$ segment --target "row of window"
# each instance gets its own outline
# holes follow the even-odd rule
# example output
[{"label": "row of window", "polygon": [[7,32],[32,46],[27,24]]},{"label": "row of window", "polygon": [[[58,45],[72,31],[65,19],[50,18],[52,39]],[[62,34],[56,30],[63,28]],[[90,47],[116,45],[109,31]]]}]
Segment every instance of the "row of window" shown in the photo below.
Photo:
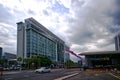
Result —
[{"label": "row of window", "polygon": [[35,53],[46,54],[44,55],[50,54],[54,57],[56,56],[55,52],[56,54],[56,44],[54,42],[47,38],[39,34],[39,35],[34,33],[37,33],[31,30],[30,32],[30,29],[27,33],[27,53]]},{"label": "row of window", "polygon": [[[56,43],[51,40],[43,35],[41,35],[45,32],[37,30],[34,26],[35,25],[30,25],[31,27],[29,30],[28,28],[26,33],[28,34],[26,34],[27,40],[27,46],[26,44],[27,48],[27,53],[30,53],[27,55],[29,58],[31,53],[42,54],[50,57],[50,59],[55,60],[56,58]],[[62,52],[64,49],[64,45],[62,44],[57,44],[57,49],[58,57],[61,61],[62,60],[63,54],[60,53],[64,53]],[[36,32],[38,31],[42,33],[40,33]]]}]

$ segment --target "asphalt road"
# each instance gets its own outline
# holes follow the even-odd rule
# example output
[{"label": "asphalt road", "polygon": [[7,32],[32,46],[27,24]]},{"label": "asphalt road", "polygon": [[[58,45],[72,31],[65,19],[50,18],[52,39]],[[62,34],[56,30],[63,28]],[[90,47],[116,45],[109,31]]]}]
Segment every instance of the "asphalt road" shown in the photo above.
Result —
[{"label": "asphalt road", "polygon": [[66,79],[67,80],[120,80],[120,79],[117,78],[111,75],[109,74],[111,73],[106,73],[92,74],[87,74],[83,72],[73,77]]},{"label": "asphalt road", "polygon": [[109,73],[103,73],[105,72],[99,73],[95,73],[91,72],[93,73],[82,72],[81,73],[79,69],[61,69],[59,70],[52,70],[52,72],[50,73],[41,73],[43,74],[36,73],[33,71],[24,71],[20,72],[18,71],[16,72],[12,71],[14,72],[9,72],[3,75],[2,78],[0,76],[0,80],[53,80],[66,76],[76,73],[80,73],[78,75],[71,77],[67,79],[64,80],[120,80],[120,78],[120,74],[113,74],[116,75],[118,77],[119,77],[119,78],[118,78],[117,78]]},{"label": "asphalt road", "polygon": [[50,73],[41,73],[43,74],[36,73],[32,71],[24,71],[16,73],[8,74],[6,74],[1,78],[5,78],[2,80],[54,80],[54,79],[69,75],[74,73],[79,72],[79,69],[71,69],[67,70],[54,70]]}]

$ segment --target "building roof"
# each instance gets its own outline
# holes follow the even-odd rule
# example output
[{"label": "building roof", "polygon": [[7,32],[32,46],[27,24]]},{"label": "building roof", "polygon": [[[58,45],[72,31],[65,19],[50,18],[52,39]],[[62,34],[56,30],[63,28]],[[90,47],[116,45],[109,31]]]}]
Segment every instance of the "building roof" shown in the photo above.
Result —
[{"label": "building roof", "polygon": [[53,37],[54,37],[54,39],[61,41],[63,43],[65,42],[57,36],[45,27],[33,18],[32,17],[30,18],[24,19],[27,21],[31,21],[33,23],[38,24],[36,25],[40,27],[38,28],[41,28],[45,33],[46,31],[47,35],[49,35]]},{"label": "building roof", "polygon": [[85,52],[78,54],[81,55],[93,55],[106,54],[120,54],[120,51],[102,51],[98,52]]}]

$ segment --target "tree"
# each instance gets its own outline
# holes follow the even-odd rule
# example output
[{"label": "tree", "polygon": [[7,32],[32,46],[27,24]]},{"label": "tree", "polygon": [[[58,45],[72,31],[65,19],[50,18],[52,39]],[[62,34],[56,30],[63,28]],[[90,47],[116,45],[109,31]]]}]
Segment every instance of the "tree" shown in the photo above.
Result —
[{"label": "tree", "polygon": [[50,66],[52,63],[52,61],[47,57],[41,57],[41,62],[42,66]]},{"label": "tree", "polygon": [[19,62],[20,68],[20,72],[21,70],[22,65],[21,67],[22,58],[20,57],[18,57],[17,60]]},{"label": "tree", "polygon": [[42,56],[34,56],[30,59],[32,59],[32,63],[34,63],[35,68],[37,68],[43,66],[50,66],[52,62],[48,57]]},{"label": "tree", "polygon": [[52,62],[48,57],[42,56],[32,56],[32,57],[28,59],[24,59],[24,61],[26,65],[26,67],[30,69],[31,67],[35,69],[36,68],[40,68],[38,67],[45,66],[46,67],[51,65],[52,63]]},{"label": "tree", "polygon": [[65,63],[67,67],[67,68],[71,68],[76,67],[76,63],[70,60],[69,60]]},{"label": "tree", "polygon": [[32,65],[34,68],[38,68],[39,65],[38,65],[40,61],[41,60],[37,57],[39,56],[32,56],[31,60],[32,64]]},{"label": "tree", "polygon": [[8,61],[5,57],[4,55],[2,59],[0,59],[0,65],[4,66],[5,68],[7,65],[7,63]]},{"label": "tree", "polygon": [[28,59],[24,59],[23,62],[25,63],[25,67],[29,69],[30,69],[30,65],[32,61],[31,60],[29,57]]},{"label": "tree", "polygon": [[19,56],[17,59],[18,62],[21,62],[22,60],[21,56],[20,58]]}]

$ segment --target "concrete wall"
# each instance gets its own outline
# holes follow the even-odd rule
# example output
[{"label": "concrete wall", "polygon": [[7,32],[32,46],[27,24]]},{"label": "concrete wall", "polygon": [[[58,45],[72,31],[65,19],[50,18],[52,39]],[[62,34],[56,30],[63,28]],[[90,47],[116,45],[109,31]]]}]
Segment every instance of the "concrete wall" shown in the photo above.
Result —
[{"label": "concrete wall", "polygon": [[17,57],[19,57],[24,58],[24,54],[25,46],[24,48],[25,42],[25,33],[24,35],[25,31],[24,29],[25,29],[24,23],[20,22],[18,23],[17,24]]}]

